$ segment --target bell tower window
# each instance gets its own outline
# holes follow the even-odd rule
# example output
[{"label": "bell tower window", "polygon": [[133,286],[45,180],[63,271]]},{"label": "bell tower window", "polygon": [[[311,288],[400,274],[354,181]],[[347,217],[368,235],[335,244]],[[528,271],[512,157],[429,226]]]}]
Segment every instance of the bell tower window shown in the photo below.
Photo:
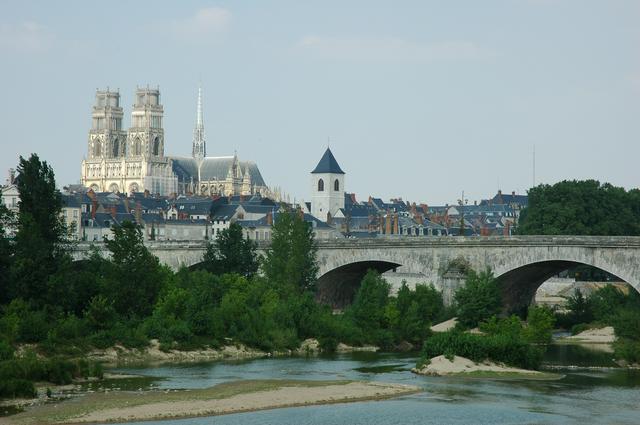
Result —
[{"label": "bell tower window", "polygon": [[340,190],[340,184],[338,179],[337,178],[334,182],[334,191],[336,191],[336,192]]},{"label": "bell tower window", "polygon": [[159,155],[160,147],[160,142],[158,137],[157,136],[154,140],[153,147],[153,155],[157,156]]},{"label": "bell tower window", "polygon": [[318,184],[318,192],[320,192],[324,191],[324,183],[323,179],[319,179]]},{"label": "bell tower window", "polygon": [[141,140],[138,138],[137,138],[134,140],[133,153],[134,156],[139,156],[141,153]]}]

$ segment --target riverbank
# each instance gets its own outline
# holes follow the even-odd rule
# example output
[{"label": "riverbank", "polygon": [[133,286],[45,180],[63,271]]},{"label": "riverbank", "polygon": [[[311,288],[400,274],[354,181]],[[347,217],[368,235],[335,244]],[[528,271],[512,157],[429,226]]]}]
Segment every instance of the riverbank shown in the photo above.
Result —
[{"label": "riverbank", "polygon": [[[268,352],[248,347],[242,344],[228,345],[218,348],[207,347],[193,350],[181,350],[175,349],[161,350],[159,340],[151,339],[148,347],[141,349],[130,349],[119,345],[101,350],[92,350],[85,356],[88,360],[101,362],[108,366],[135,364],[189,363],[213,361],[228,359],[251,359],[276,356],[307,355],[319,354],[321,351],[319,342],[315,339],[308,339],[302,342],[299,349]],[[339,343],[336,348],[336,352],[341,353],[360,352],[358,351],[374,352],[378,351],[379,347],[366,345],[360,347]]]},{"label": "riverbank", "polygon": [[309,381],[287,380],[246,380],[221,384],[206,389],[167,391],[93,393],[60,403],[50,403],[32,408],[13,416],[0,419],[0,424],[18,425],[44,424],[77,424],[170,419],[217,415],[289,407],[385,399],[422,391],[419,387],[409,385],[353,381]]},{"label": "riverbank", "polygon": [[411,371],[419,375],[434,376],[455,376],[481,378],[513,378],[524,379],[547,380],[561,379],[564,375],[517,368],[489,361],[477,363],[464,357],[454,356],[450,359],[442,355],[433,358],[426,364],[420,368],[415,368]]}]

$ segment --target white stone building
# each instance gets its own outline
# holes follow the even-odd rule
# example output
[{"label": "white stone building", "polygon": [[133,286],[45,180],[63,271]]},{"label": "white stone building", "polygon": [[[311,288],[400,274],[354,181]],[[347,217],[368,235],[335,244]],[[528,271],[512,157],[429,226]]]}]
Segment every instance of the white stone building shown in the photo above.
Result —
[{"label": "white stone building", "polygon": [[92,125],[88,139],[88,156],[82,163],[82,184],[96,192],[142,192],[147,190],[151,193],[166,195],[177,192],[177,179],[173,172],[170,159],[164,156],[163,108],[160,102],[160,93],[158,89],[137,88],[131,118],[131,126],[127,132],[122,129],[123,109],[120,105],[120,92],[98,91],[92,114]]},{"label": "white stone building", "polygon": [[192,144],[192,157],[164,156],[163,107],[160,102],[160,93],[158,89],[138,88],[131,118],[131,126],[126,132],[122,127],[123,113],[118,92],[98,91],[92,115],[92,126],[89,133],[87,158],[82,162],[82,184],[96,192],[119,192],[128,193],[148,191],[153,194],[165,195],[190,193],[195,195],[214,196],[249,195],[257,193],[268,194],[268,189],[256,164],[250,161],[239,161],[238,156],[206,157],[206,145],[202,107],[202,91],[199,89],[196,122]]},{"label": "white stone building", "polygon": [[328,147],[324,154],[314,170],[311,173],[312,198],[311,203],[311,214],[318,219],[325,222],[329,221],[337,214],[339,210],[344,208],[345,203],[344,186],[345,174],[341,169],[330,149]]}]

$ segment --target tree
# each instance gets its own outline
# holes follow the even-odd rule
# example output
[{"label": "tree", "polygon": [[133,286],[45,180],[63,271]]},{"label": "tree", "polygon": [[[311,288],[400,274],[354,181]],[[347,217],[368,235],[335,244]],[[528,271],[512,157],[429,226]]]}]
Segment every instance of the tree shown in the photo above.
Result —
[{"label": "tree", "polygon": [[524,330],[524,336],[526,340],[533,343],[546,344],[551,343],[552,337],[552,333],[555,322],[555,319],[552,312],[547,307],[534,306],[529,308],[527,318],[527,326]]},{"label": "tree", "polygon": [[148,251],[143,242],[142,231],[137,224],[126,221],[119,226],[114,226],[112,230],[114,235],[113,239],[105,238],[105,242],[111,254],[111,266],[107,273],[104,291],[108,299],[113,305],[117,312],[128,317],[143,317],[150,314],[157,299],[164,282],[169,272],[159,264],[159,260]]},{"label": "tree", "polygon": [[518,234],[557,235],[640,235],[640,190],[634,189],[627,192],[624,188],[614,186],[608,183],[602,184],[595,180],[575,181],[561,181],[553,185],[540,185],[531,189],[529,193],[528,206],[522,210],[519,220]]},{"label": "tree", "polygon": [[256,243],[247,238],[243,238],[243,234],[242,227],[236,223],[232,223],[229,228],[222,230],[217,236],[214,242],[209,244],[203,258],[204,263],[203,267],[208,271],[215,274],[236,273],[246,277],[251,277],[257,272],[259,265],[258,257],[256,253]]},{"label": "tree", "polygon": [[4,205],[0,204],[0,304],[4,304],[10,301],[9,294],[10,275],[9,275],[11,263],[13,255],[13,250],[11,243],[6,231],[7,227],[11,224],[12,215],[8,209]]},{"label": "tree", "polygon": [[301,210],[294,212],[282,212],[277,215],[273,228],[271,245],[267,253],[263,266],[264,273],[270,283],[275,285],[284,291],[294,290],[300,293],[313,289],[318,269],[316,258],[317,249],[314,241],[313,230],[310,224],[304,221]]},{"label": "tree", "polygon": [[586,323],[592,322],[594,318],[592,302],[589,297],[585,297],[582,293],[579,288],[576,288],[573,295],[567,299],[566,307],[570,312],[571,321],[575,324]]},{"label": "tree", "polygon": [[454,298],[456,302],[458,313],[458,320],[463,326],[474,328],[481,322],[486,320],[492,316],[501,312],[501,296],[499,288],[491,270],[488,269],[479,273],[472,270],[468,273],[465,283],[465,286],[459,289],[455,294]]},{"label": "tree", "polygon": [[393,313],[389,315],[397,339],[410,342],[415,345],[421,344],[430,333],[430,329],[431,323],[442,315],[444,311],[444,307],[441,293],[435,289],[432,285],[418,284],[413,291],[403,282],[395,298],[392,298],[390,304],[394,304],[397,314],[394,321],[393,308],[386,311]]},{"label": "tree", "polygon": [[41,161],[35,153],[27,160],[20,157],[18,171],[17,188],[20,196],[15,245],[15,258],[11,270],[11,295],[30,300],[37,304],[44,304],[48,298],[47,283],[49,279],[56,271],[61,258],[65,255],[64,246],[66,232],[61,216],[62,202],[60,192],[56,189],[54,171],[45,161]]},{"label": "tree", "polygon": [[369,270],[363,279],[359,288],[355,295],[353,303],[345,312],[345,316],[353,321],[354,325],[360,330],[363,338],[363,342],[389,346],[392,341],[392,335],[389,329],[390,321],[397,314],[394,307],[389,308],[390,297],[389,297],[391,285],[374,270]]}]

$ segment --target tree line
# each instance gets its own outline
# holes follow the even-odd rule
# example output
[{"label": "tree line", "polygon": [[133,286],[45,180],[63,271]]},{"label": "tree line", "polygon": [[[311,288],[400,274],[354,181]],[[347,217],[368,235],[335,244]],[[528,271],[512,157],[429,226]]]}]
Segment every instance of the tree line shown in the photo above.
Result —
[{"label": "tree line", "polygon": [[[236,223],[220,233],[209,245],[201,263],[196,267],[175,272],[160,263],[145,247],[141,230],[137,224],[128,222],[112,229],[114,237],[104,240],[109,256],[104,258],[96,249],[83,261],[72,261],[61,215],[62,204],[51,167],[33,154],[29,159],[20,158],[18,185],[20,197],[18,214],[14,217],[4,207],[0,212],[0,351],[0,395],[33,394],[32,381],[42,379],[63,382],[88,373],[100,373],[100,368],[69,360],[81,359],[88,350],[121,345],[131,348],[145,348],[151,339],[158,339],[161,349],[188,349],[202,346],[217,347],[231,343],[240,343],[266,351],[296,349],[306,338],[317,338],[324,351],[333,351],[339,342],[351,344],[375,344],[388,349],[405,340],[419,346],[428,333],[430,324],[446,316],[441,294],[430,285],[419,285],[413,290],[405,285],[392,298],[390,285],[373,271],[365,277],[352,305],[341,315],[334,315],[330,307],[316,303],[314,286],[318,269],[312,228],[304,220],[300,211],[282,209],[273,227],[272,245],[264,257],[257,255],[255,243],[243,237],[242,228]],[[16,347],[27,344],[35,348],[25,355],[16,355]],[[42,355],[55,364],[45,367],[36,360]],[[10,227],[17,229],[14,236],[6,234]]]}]

